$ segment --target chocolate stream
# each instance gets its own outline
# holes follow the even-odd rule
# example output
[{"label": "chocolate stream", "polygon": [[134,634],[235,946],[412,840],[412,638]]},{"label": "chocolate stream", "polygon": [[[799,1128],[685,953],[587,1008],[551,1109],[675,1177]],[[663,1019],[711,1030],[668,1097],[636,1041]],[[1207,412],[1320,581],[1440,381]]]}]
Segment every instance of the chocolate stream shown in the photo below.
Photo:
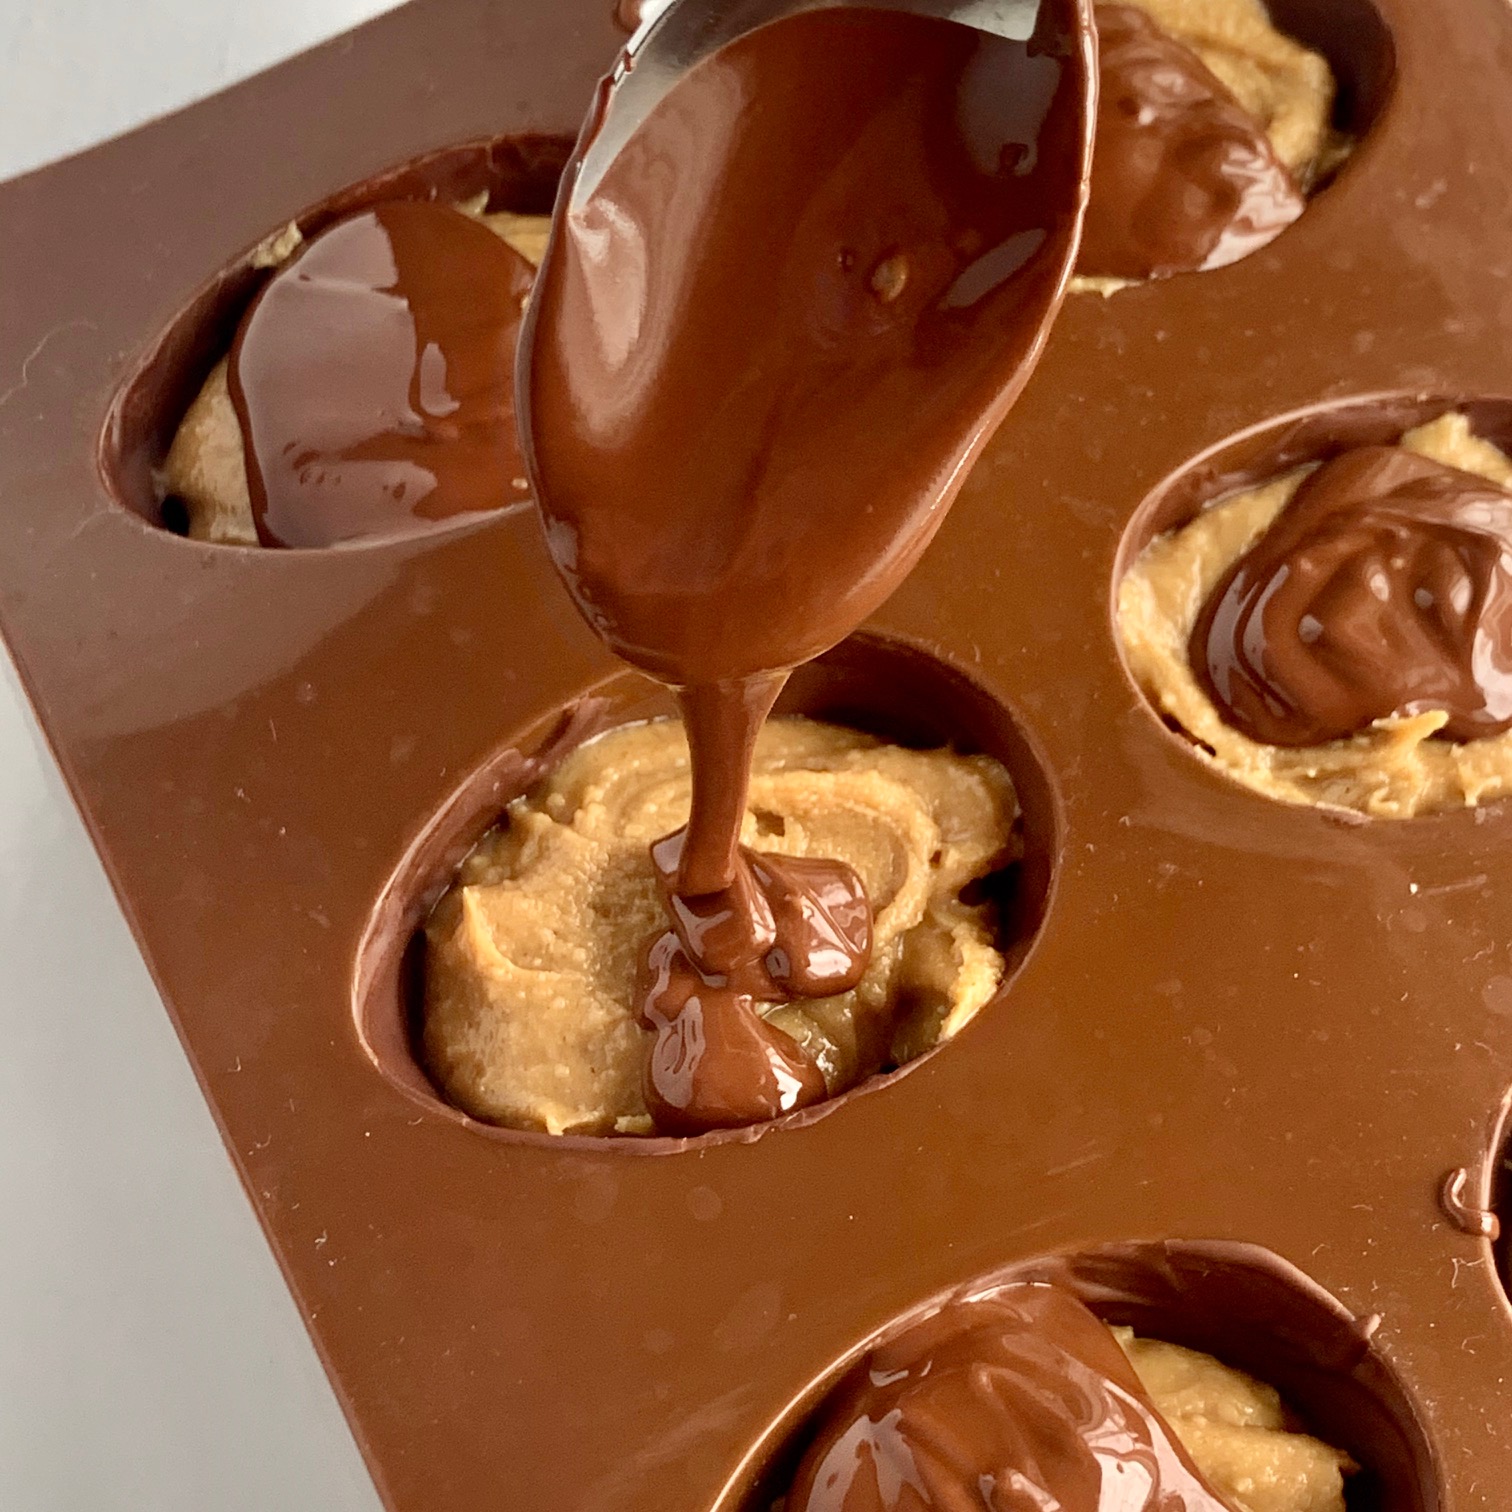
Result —
[{"label": "chocolate stream", "polygon": [[1024,381],[1063,292],[1085,185],[1086,101],[1071,55],[1085,44],[1063,8],[1045,7],[1035,39],[1020,43],[942,19],[857,7],[800,14],[746,33],[688,71],[635,128],[579,200],[576,177],[614,113],[614,87],[605,86],[568,173],[522,343],[519,387],[526,454],[553,558],[584,616],[617,654],[677,687],[693,760],[693,805],[688,831],[653,848],[673,925],[646,952],[640,1020],[656,1033],[645,1089],[658,1129],[682,1133],[764,1119],[824,1096],[823,1076],[792,1038],[762,1021],[758,1005],[851,990],[870,959],[870,918],[860,879],[838,863],[779,859],[738,848],[755,737],[789,670],[841,641],[898,585],[934,535],[971,459]]}]

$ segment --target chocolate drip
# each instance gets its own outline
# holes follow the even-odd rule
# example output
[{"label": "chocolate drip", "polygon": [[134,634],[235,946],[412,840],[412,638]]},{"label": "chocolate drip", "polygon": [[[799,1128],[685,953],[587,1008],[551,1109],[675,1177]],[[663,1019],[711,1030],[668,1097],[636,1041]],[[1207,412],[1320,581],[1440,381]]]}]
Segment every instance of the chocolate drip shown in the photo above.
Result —
[{"label": "chocolate drip", "polygon": [[841,862],[778,857],[740,848],[731,885],[717,892],[694,897],[679,891],[676,880],[684,830],[652,847],[674,926],[651,942],[643,962],[639,1020],[656,1035],[646,1074],[646,1103],[662,1133],[684,1134],[763,1121],[822,1099],[828,1090],[821,1071],[795,1040],[760,1016],[758,1004],[839,994],[854,988],[870,961],[872,915],[858,876]]},{"label": "chocolate drip", "polygon": [[228,380],[245,442],[248,478],[258,535],[267,546],[322,546],[349,540],[410,534],[448,516],[497,508],[524,495],[516,430],[512,366],[523,301],[534,279],[530,265],[480,222],[451,208],[426,202],[390,202],[341,221],[316,238],[268,282],[244,317],[232,347]]},{"label": "chocolate drip", "polygon": [[858,7],[800,14],[742,36],[686,74],[641,123],[579,204],[574,181],[614,101],[607,91],[580,144],[526,328],[520,387],[528,458],[553,557],[584,616],[619,655],[680,688],[694,764],[691,828],[655,848],[674,926],[648,949],[642,1019],[657,1031],[647,1096],[661,1129],[682,1132],[766,1118],[824,1095],[822,1076],[790,1037],[762,1022],[755,1004],[846,991],[866,968],[871,926],[861,883],[845,866],[765,857],[738,849],[754,737],[788,670],[839,642],[893,591],[933,537],[972,457],[1025,380],[1063,292],[1085,172],[1085,100],[1066,9],[1045,5],[1035,39],[1019,43],[940,19]]},{"label": "chocolate drip", "polygon": [[1459,1167],[1446,1174],[1440,1188],[1440,1206],[1446,1217],[1462,1233],[1496,1242],[1501,1237],[1501,1223],[1498,1215],[1471,1200],[1468,1195],[1472,1179],[1467,1168]]},{"label": "chocolate drip", "polygon": [[821,1071],[790,1036],[761,1018],[757,1004],[840,994],[856,986],[870,959],[872,915],[861,883],[852,869],[840,862],[767,856],[738,845],[756,736],[786,677],[771,673],[734,684],[685,688],[678,696],[690,742],[694,788],[689,826],[654,844],[651,853],[673,927],[652,941],[643,960],[639,1018],[656,1036],[646,1071],[646,1102],[660,1131],[690,1133],[763,1121],[824,1098],[827,1089]]},{"label": "chocolate drip", "polygon": [[872,1353],[835,1397],[797,1473],[786,1512],[964,1512],[969,1509],[1053,1508],[1073,1512],[1233,1512],[1225,1501],[1209,1489],[1142,1389],[1134,1370],[1108,1329],[1069,1292],[1045,1285],[1012,1286],[983,1299],[951,1303]]},{"label": "chocolate drip", "polygon": [[1444,737],[1465,741],[1512,729],[1512,494],[1481,478],[1393,446],[1370,446],[1347,452],[1310,474],[1273,525],[1220,582],[1196,623],[1190,645],[1192,667],[1227,721],[1256,740],[1288,748],[1315,745],[1357,734],[1381,718],[1445,711]]},{"label": "chocolate drip", "polygon": [[1264,246],[1302,213],[1306,198],[1272,148],[1264,130],[1190,48],[1162,31],[1143,10],[1123,5],[1097,5],[1095,14],[1100,46],[1100,91],[1092,187],[1078,267],[1081,274],[1139,280],[1225,266]]}]

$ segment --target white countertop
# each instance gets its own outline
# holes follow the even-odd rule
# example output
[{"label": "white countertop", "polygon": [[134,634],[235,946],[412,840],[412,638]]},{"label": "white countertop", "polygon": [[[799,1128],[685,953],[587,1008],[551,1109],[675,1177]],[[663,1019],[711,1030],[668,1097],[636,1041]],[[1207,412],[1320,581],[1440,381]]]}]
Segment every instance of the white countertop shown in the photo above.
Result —
[{"label": "white countertop", "polygon": [[[7,661],[0,653],[0,1424],[0,1507],[9,1512],[378,1512],[378,1500],[159,1001]],[[389,7],[380,0],[0,0],[0,178],[8,177],[191,100]]]}]

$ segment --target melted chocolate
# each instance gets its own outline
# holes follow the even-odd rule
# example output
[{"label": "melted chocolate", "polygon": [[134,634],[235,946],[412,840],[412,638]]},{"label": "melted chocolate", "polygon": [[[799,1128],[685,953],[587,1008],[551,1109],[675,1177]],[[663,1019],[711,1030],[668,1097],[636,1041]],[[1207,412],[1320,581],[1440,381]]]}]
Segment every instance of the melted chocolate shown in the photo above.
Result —
[{"label": "melted chocolate", "polygon": [[797,1473],[786,1512],[954,1512],[1054,1508],[1059,1512],[1232,1512],[1206,1484],[1144,1392],[1132,1366],[1106,1327],[1070,1292],[1049,1286],[1022,1284],[979,1299],[950,1303],[871,1354],[832,1401]]},{"label": "melted chocolate", "polygon": [[1288,748],[1315,745],[1360,733],[1378,719],[1441,710],[1448,714],[1443,736],[1462,742],[1512,729],[1512,494],[1480,478],[1390,445],[1349,450],[1312,473],[1261,539],[1234,564],[1212,595],[1194,627],[1190,654],[1194,670],[1227,721],[1256,740]]},{"label": "melted chocolate", "polygon": [[1086,275],[1141,280],[1225,266],[1264,246],[1303,213],[1306,198],[1272,148],[1263,129],[1188,46],[1164,33],[1144,11],[1129,5],[1098,5],[1095,12],[1100,48],[1100,87],[1093,181],[1077,271]]},{"label": "melted chocolate", "polygon": [[652,856],[672,925],[649,945],[642,962],[639,1021],[657,1035],[645,1071],[646,1104],[664,1133],[692,1133],[759,1122],[822,1099],[828,1089],[818,1067],[790,1036],[759,1016],[758,1003],[839,994],[857,985],[871,955],[871,912],[858,876],[841,862],[766,856],[738,845],[755,737],[785,678],[777,673],[736,689],[687,687],[678,696],[690,743],[694,789],[690,824],[652,846]]},{"label": "melted chocolate", "polygon": [[512,366],[523,301],[534,279],[530,264],[476,219],[434,203],[394,201],[348,217],[314,239],[269,281],[244,316],[232,348],[228,379],[244,439],[254,518],[264,545],[323,546],[342,541],[412,534],[450,516],[498,508],[525,495],[516,432]]},{"label": "melted chocolate", "polygon": [[[373,165],[408,163],[406,185],[453,199],[489,184],[530,203],[513,144],[496,144],[486,179],[474,141],[483,122],[506,134],[572,131],[618,43],[607,0],[427,0],[114,142],[0,185],[6,275],[0,282],[0,626],[303,1316],[392,1511],[686,1512],[737,1506],[793,1402],[855,1344],[936,1291],[987,1272],[1091,1255],[1116,1234],[1158,1239],[1072,1281],[1089,1301],[1245,1365],[1370,1468],[1354,1500],[1375,1512],[1498,1512],[1512,1473],[1506,1409],[1512,1335],[1490,1248],[1437,1215],[1444,1170],[1466,1165],[1484,1201],[1512,1067],[1506,974],[1512,927],[1512,803],[1388,827],[1320,823],[1209,777],[1145,714],[1109,641],[1108,577],[1128,511],[1175,473],[1274,476],[1328,444],[1388,440],[1456,405],[1503,447],[1512,442],[1512,404],[1504,396],[1512,329],[1504,207],[1512,193],[1512,93],[1496,60],[1512,49],[1512,10],[1501,0],[1310,0],[1285,6],[1378,100],[1402,60],[1364,159],[1266,253],[1267,277],[1173,279],[1142,296],[1072,303],[1035,378],[913,579],[829,664],[801,674],[794,711],[860,710],[890,725],[999,751],[1024,773],[1030,862],[1055,882],[1031,962],[964,1042],[804,1132],[655,1156],[473,1126],[438,1099],[413,1060],[403,1004],[415,914],[520,784],[565,705],[584,729],[667,711],[573,624],[533,520],[519,514],[426,551],[257,556],[185,543],[154,529],[151,476],[194,377],[183,368],[240,297],[236,255],[295,208],[394,196]],[[26,1033],[12,1037],[7,1071],[34,1084],[36,1129],[85,1130],[68,1105],[89,1088],[58,1073]],[[117,1149],[83,1139],[75,1163],[36,1172],[60,1213],[82,1183],[116,1179]],[[84,1398],[81,1431],[121,1415],[103,1389]],[[93,909],[42,869],[36,902]],[[1178,1240],[1193,1234],[1245,1235],[1268,1253]],[[70,1265],[99,1264],[83,1230],[68,1233]],[[172,1330],[145,1348],[158,1365],[175,1357]]]},{"label": "melted chocolate", "polygon": [[950,21],[852,8],[799,15],[747,34],[689,71],[638,127],[579,204],[575,180],[614,101],[606,92],[569,174],[521,356],[526,448],[552,554],[582,613],[615,652],[679,688],[693,756],[693,810],[688,831],[657,848],[673,925],[647,952],[642,1021],[657,1030],[646,1094],[661,1128],[683,1132],[764,1118],[824,1095],[821,1073],[790,1037],[760,1021],[755,1004],[846,991],[866,968],[871,928],[859,879],[836,864],[780,861],[738,849],[754,738],[789,669],[839,642],[899,584],[936,531],[972,457],[1023,381],[1061,296],[1080,195],[1085,130],[1068,33],[1015,43]]}]

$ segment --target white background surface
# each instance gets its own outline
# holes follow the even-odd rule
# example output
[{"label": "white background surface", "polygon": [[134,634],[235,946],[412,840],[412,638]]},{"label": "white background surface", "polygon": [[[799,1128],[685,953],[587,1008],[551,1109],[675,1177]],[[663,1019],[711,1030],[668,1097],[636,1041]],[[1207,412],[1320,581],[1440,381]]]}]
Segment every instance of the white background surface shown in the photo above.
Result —
[{"label": "white background surface", "polygon": [[[7,1512],[377,1512],[378,1501],[164,1013],[2,652],[0,656],[0,1508]],[[0,179],[71,151],[202,95],[388,7],[382,0],[0,0]]]}]

